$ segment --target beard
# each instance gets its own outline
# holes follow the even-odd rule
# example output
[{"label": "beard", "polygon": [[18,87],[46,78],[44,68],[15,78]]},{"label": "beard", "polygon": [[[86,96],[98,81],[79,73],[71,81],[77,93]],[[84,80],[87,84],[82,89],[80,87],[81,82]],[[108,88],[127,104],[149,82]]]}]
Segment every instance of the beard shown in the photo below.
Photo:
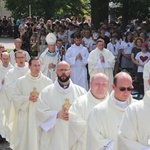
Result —
[{"label": "beard", "polygon": [[57,76],[59,81],[62,82],[66,82],[70,79],[70,75],[68,76],[67,76],[63,74],[64,75],[58,76]]}]

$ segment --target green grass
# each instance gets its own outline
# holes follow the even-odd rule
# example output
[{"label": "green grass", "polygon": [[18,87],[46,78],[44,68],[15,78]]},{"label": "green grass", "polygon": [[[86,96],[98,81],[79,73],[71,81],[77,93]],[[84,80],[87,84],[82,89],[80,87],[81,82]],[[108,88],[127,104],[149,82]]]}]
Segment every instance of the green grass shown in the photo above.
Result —
[{"label": "green grass", "polygon": [[6,50],[9,54],[13,49],[6,49]]}]

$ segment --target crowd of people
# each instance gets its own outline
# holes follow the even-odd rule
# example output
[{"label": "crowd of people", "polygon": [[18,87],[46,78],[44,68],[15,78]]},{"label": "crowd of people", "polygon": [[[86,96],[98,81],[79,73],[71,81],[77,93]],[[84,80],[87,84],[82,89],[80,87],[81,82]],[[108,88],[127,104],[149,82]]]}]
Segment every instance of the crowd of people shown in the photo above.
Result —
[{"label": "crowd of people", "polygon": [[[26,19],[18,19],[16,22],[18,26],[16,32],[16,37],[14,40],[15,49],[8,53],[3,45],[0,45],[0,138],[0,142],[8,141],[12,150],[47,150],[51,149],[64,150],[131,150],[150,150],[150,134],[149,127],[150,121],[146,120],[145,116],[149,114],[150,80],[150,41],[150,34],[147,22],[140,23],[137,21],[128,25],[125,32],[121,31],[122,23],[113,21],[108,24],[104,23],[100,23],[100,29],[94,28],[89,20],[87,21],[81,19],[69,18],[58,20],[51,19],[46,22],[41,18],[33,21],[30,16]],[[133,91],[138,90],[138,96],[136,101],[133,97]]]}]

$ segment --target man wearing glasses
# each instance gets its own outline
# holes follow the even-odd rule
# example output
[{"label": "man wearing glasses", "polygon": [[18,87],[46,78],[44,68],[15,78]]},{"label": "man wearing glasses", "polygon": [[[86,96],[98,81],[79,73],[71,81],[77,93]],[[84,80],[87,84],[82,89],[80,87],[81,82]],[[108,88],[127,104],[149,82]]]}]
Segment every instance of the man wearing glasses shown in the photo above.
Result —
[{"label": "man wearing glasses", "polygon": [[69,118],[68,112],[69,108],[76,98],[86,93],[85,89],[77,85],[73,84],[70,78],[71,73],[70,66],[67,62],[63,61],[61,61],[57,66],[56,70],[57,78],[54,83],[49,86],[46,87],[41,93],[37,102],[37,110],[36,114],[37,118],[37,125],[41,127],[42,131],[40,146],[40,150],[46,150],[50,149],[55,150],[68,150],[68,140],[69,142],[68,135],[69,126],[68,121],[68,116]]},{"label": "man wearing glasses", "polygon": [[[21,50],[19,50],[15,52],[15,55],[16,65],[6,73],[5,78],[4,87],[5,95],[4,93],[5,99],[5,106],[4,104],[5,112],[4,110],[6,117],[6,122],[8,122],[9,115],[11,106],[11,102],[12,94],[14,93],[14,89],[17,79],[22,76],[26,74],[28,70],[29,70],[28,65],[26,62],[26,55],[25,51]],[[7,135],[9,136],[8,133]]]},{"label": "man wearing glasses", "polygon": [[149,118],[150,110],[150,91],[147,91],[145,94],[144,98],[140,101],[136,103],[133,104],[127,108],[124,116],[120,125],[118,141],[118,149],[121,150],[150,150],[150,119],[147,118]]},{"label": "man wearing glasses", "polygon": [[114,77],[114,81],[112,85],[113,90],[110,95],[109,99],[97,105],[91,112],[89,116],[88,122],[87,139],[87,150],[95,149],[100,150],[117,150],[117,138],[119,125],[126,108],[134,101],[131,96],[131,92],[133,89],[131,76],[128,73],[124,72],[120,72]]}]

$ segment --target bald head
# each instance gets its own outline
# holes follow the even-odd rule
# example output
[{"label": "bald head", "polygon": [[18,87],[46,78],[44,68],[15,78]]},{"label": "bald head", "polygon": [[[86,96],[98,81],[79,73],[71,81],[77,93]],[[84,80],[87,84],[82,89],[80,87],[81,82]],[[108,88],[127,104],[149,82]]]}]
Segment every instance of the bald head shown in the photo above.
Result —
[{"label": "bald head", "polygon": [[70,67],[70,66],[67,62],[63,61],[59,62],[61,63],[58,63],[56,72],[58,79],[58,80],[61,84],[62,85],[67,85],[69,82],[71,72]]},{"label": "bald head", "polygon": [[21,48],[22,44],[22,40],[20,38],[16,38],[18,39],[15,39],[14,43],[16,50],[22,49]]},{"label": "bald head", "polygon": [[70,68],[70,64],[65,61],[62,61],[58,63],[56,71],[57,70],[61,67],[64,66],[66,66],[69,70]]},{"label": "bald head", "polygon": [[121,101],[125,101],[129,99],[132,89],[133,89],[132,80],[131,76],[127,73],[125,72],[121,72],[117,74],[116,75],[114,78],[114,85],[113,83],[112,88],[114,91],[114,96],[117,100]]},{"label": "bald head", "polygon": [[19,38],[16,38],[14,42],[14,43],[17,42],[21,42],[23,41]]},{"label": "bald head", "polygon": [[105,74],[101,73],[98,73],[96,74],[92,77],[90,84],[91,90],[92,95],[96,98],[99,99],[104,99],[106,97],[109,85],[109,79]]},{"label": "bald head", "polygon": [[1,57],[2,63],[4,67],[8,67],[10,60],[10,54],[7,52],[3,52],[1,55]]},{"label": "bald head", "polygon": [[109,78],[104,74],[102,73],[98,73],[94,75],[93,76],[91,80],[91,82],[97,81],[96,82],[99,80],[106,80],[106,82],[109,82]]},{"label": "bald head", "polygon": [[8,52],[4,52],[0,55],[3,57],[8,56],[9,58],[10,54]]},{"label": "bald head", "polygon": [[116,86],[118,82],[122,82],[123,80],[127,80],[131,81],[132,84],[132,79],[130,75],[126,72],[121,72],[117,74],[116,75],[114,78],[114,83]]}]

